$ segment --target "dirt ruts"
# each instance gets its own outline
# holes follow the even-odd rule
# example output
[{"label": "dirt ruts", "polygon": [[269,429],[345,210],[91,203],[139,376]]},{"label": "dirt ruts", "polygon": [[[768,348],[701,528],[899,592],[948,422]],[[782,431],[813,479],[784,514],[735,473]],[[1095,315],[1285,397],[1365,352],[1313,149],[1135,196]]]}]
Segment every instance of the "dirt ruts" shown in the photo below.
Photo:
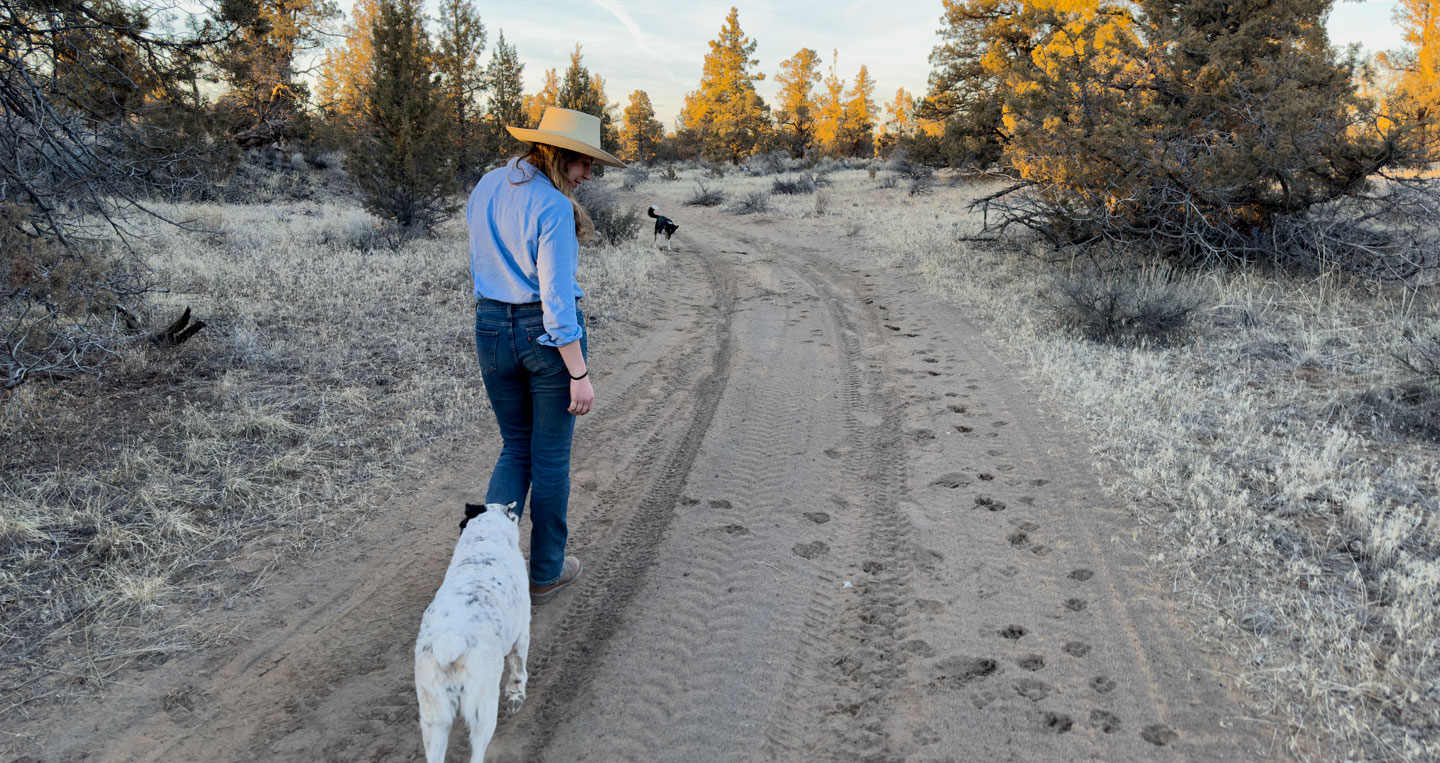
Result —
[{"label": "dirt ruts", "polygon": [[[641,307],[640,324],[592,350],[600,405],[577,429],[571,511],[572,551],[586,561],[583,582],[534,613],[529,700],[519,715],[502,719],[488,759],[539,761],[1239,760],[1270,754],[1246,725],[1217,658],[1200,653],[1134,544],[1133,521],[1100,490],[1084,443],[961,309],[938,303],[903,276],[880,267],[823,219],[779,221],[688,208],[661,292]],[[107,697],[55,714],[38,760],[180,760],[409,761],[422,759],[409,669],[414,631],[448,561],[458,506],[482,493],[497,447],[488,429],[470,442],[416,461],[417,482],[352,545],[278,579],[254,601],[210,618],[234,633],[229,645],[135,675]],[[449,760],[468,759],[466,739],[457,727]]]}]

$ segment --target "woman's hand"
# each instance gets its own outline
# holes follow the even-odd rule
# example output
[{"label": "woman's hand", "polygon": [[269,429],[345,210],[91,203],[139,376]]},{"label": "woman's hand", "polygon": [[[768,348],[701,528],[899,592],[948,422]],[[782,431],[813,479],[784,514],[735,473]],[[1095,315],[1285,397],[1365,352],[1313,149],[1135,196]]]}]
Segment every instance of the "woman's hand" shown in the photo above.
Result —
[{"label": "woman's hand", "polygon": [[571,381],[570,386],[571,403],[568,410],[574,415],[582,416],[590,412],[594,402],[594,392],[589,376],[585,378]]}]

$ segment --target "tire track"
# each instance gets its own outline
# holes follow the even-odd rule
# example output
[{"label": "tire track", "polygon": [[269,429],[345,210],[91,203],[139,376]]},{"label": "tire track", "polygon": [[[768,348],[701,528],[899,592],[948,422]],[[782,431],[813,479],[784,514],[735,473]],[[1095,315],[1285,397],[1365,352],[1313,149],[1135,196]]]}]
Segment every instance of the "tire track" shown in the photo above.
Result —
[{"label": "tire track", "polygon": [[[530,696],[538,698],[497,739],[497,748],[503,748],[509,740],[522,740],[523,760],[538,760],[555,729],[563,721],[565,708],[586,684],[607,641],[615,633],[629,604],[642,583],[651,558],[673,514],[700,445],[711,424],[730,370],[731,336],[730,325],[736,304],[727,266],[718,258],[701,259],[719,311],[709,372],[695,384],[694,406],[687,424],[645,488],[627,494],[642,497],[604,559],[591,565],[578,590],[566,594],[570,606],[543,638],[532,641]],[[665,452],[666,434],[663,429],[652,436],[642,451]],[[617,489],[610,499],[622,500],[622,491]]]},{"label": "tire track", "polygon": [[[732,373],[716,418],[727,423],[708,432],[682,504],[687,506],[667,530],[652,577],[591,690],[576,697],[576,715],[546,751],[548,760],[570,760],[593,751],[594,760],[754,760],[760,740],[754,734],[778,708],[783,680],[798,651],[802,613],[812,595],[814,564],[826,558],[830,530],[812,519],[826,502],[819,487],[835,482],[840,465],[821,452],[842,438],[834,396],[814,396],[811,384],[830,389],[833,351],[824,340],[823,316],[806,281],[758,257],[744,257],[745,276],[733,329]],[[623,708],[607,701],[616,696],[626,697]],[[797,490],[797,484],[817,486],[815,490]]]}]

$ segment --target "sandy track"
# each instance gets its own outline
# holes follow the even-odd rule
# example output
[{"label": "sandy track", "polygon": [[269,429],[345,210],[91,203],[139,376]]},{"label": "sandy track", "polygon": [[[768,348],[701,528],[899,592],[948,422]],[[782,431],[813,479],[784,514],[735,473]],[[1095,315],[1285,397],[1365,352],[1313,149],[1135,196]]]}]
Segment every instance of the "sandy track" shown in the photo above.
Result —
[{"label": "sandy track", "polygon": [[[611,344],[594,359],[601,405],[577,430],[571,547],[588,565],[579,588],[534,611],[530,700],[519,715],[501,721],[491,759],[557,761],[930,760],[1237,760],[1263,753],[1222,681],[1227,672],[1194,646],[1132,547],[1133,523],[1100,492],[1085,446],[984,342],[963,311],[936,304],[903,278],[874,266],[821,220],[782,224],[689,209],[663,294],[643,309],[640,334]],[[91,706],[59,713],[40,760],[420,760],[410,670],[414,628],[445,567],[459,503],[481,494],[496,448],[488,431],[476,446],[429,463],[431,478],[376,522],[355,546],[285,578],[243,611],[218,615],[236,626],[236,645],[144,673]],[[467,746],[457,728],[449,759],[464,760]]]}]

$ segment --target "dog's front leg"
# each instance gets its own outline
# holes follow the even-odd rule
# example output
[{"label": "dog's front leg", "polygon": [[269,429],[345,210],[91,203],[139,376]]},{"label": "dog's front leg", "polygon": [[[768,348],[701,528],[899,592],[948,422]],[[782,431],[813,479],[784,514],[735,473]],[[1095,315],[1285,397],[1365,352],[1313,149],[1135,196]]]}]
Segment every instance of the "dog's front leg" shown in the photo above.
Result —
[{"label": "dog's front leg", "polygon": [[504,689],[507,713],[514,714],[520,710],[526,698],[526,688],[528,677],[526,666],[529,636],[529,621],[527,616],[524,621],[524,626],[513,648],[506,658],[509,676]]}]

